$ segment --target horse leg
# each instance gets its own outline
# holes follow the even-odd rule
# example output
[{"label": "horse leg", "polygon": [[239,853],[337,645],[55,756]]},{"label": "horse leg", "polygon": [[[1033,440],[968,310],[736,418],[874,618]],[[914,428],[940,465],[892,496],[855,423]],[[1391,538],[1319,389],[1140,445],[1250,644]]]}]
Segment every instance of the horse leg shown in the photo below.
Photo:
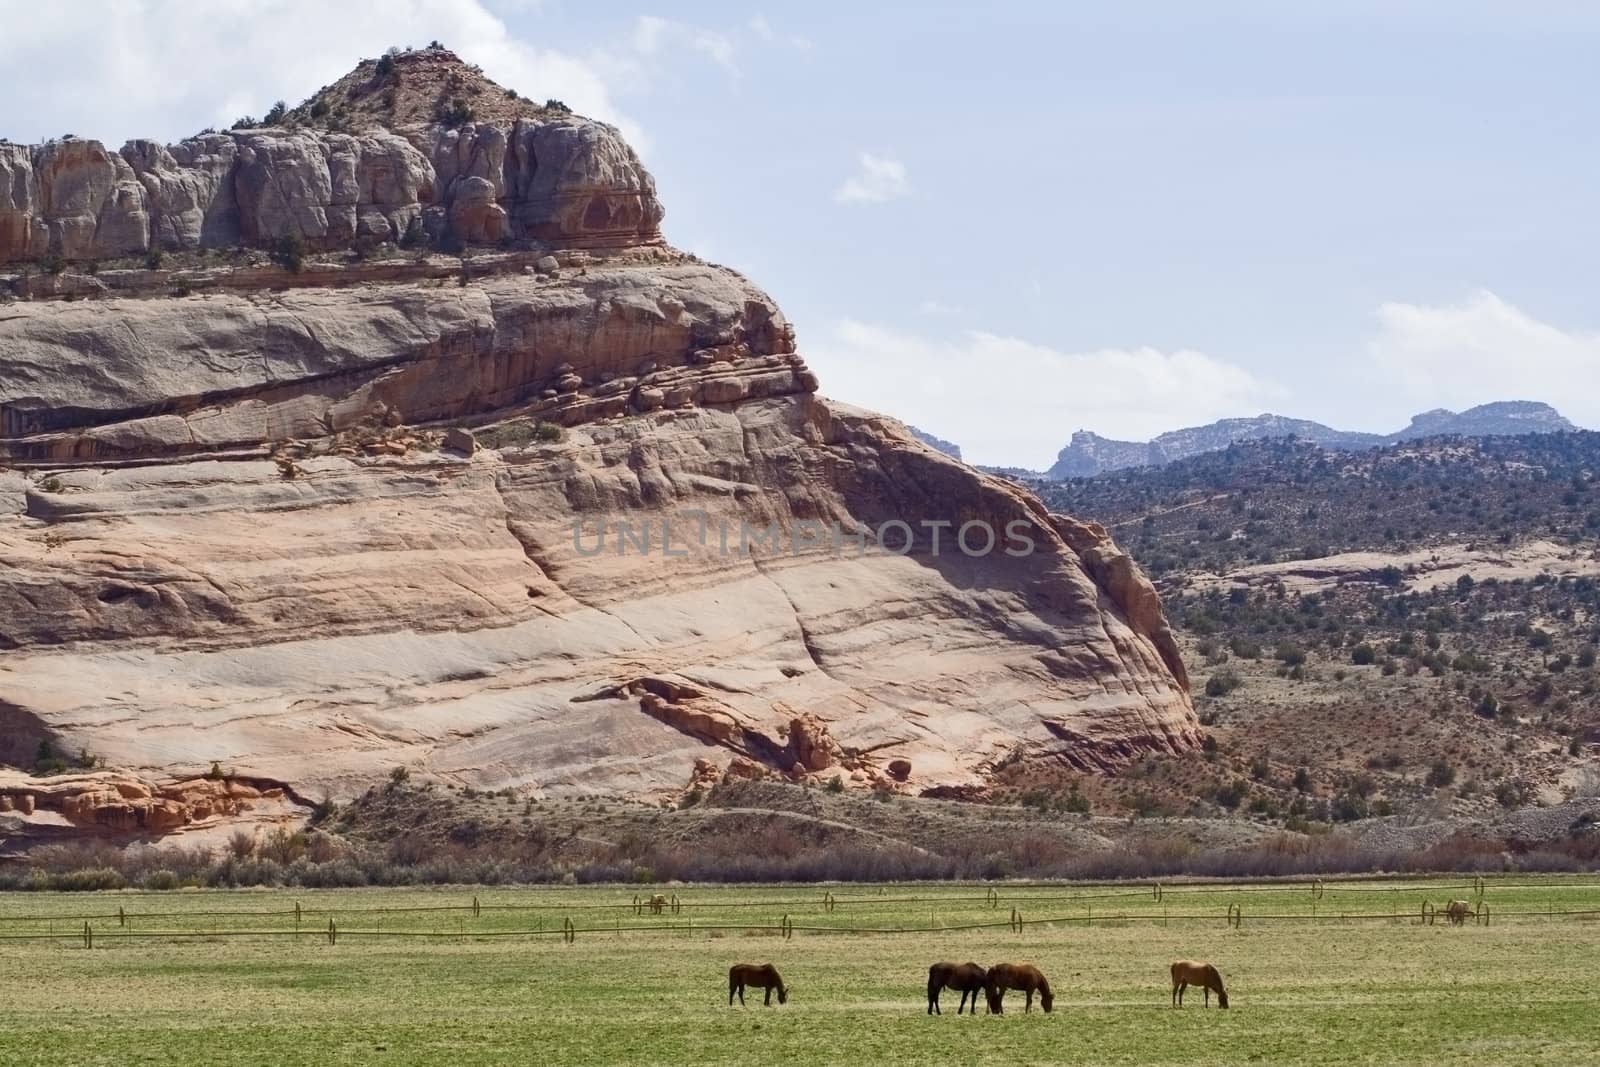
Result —
[{"label": "horse leg", "polygon": [[728,997],[728,1003],[731,1008],[734,1000],[736,984],[734,980],[730,979]]},{"label": "horse leg", "polygon": [[772,986],[765,987],[764,1006],[771,1006]]},{"label": "horse leg", "polygon": [[1203,988],[1203,1007],[1209,1007],[1209,998],[1210,986],[1206,984]]},{"label": "horse leg", "polygon": [[975,1015],[975,993],[970,990],[962,990],[960,1003],[958,1005],[958,1017],[966,1007],[969,996],[972,997]]},{"label": "horse leg", "polygon": [[745,985],[742,981],[738,986],[738,994],[740,1006],[745,1006]]},{"label": "horse leg", "polygon": [[942,1014],[939,1008],[939,999],[940,989],[930,985],[928,996],[928,1014]]},{"label": "horse leg", "polygon": [[1187,982],[1180,982],[1177,987],[1177,1001],[1180,1008],[1182,1007],[1184,995],[1187,987]]},{"label": "horse leg", "polygon": [[1033,989],[1027,989],[1025,992],[1025,1013],[1031,1013],[1031,1004],[1033,993]]}]

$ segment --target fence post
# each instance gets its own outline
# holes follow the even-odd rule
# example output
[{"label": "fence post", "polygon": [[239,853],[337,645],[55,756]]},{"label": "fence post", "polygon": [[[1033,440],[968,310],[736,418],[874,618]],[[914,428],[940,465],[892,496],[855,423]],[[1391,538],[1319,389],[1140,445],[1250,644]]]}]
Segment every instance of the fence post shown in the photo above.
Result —
[{"label": "fence post", "polygon": [[92,928],[89,922],[85,921],[83,933],[84,947],[91,950],[93,946],[93,939]]},{"label": "fence post", "polygon": [[675,915],[680,914],[682,905],[680,900],[674,892],[671,899],[671,912]]},{"label": "fence post", "polygon": [[478,896],[474,894],[472,901],[472,911],[475,919],[480,917],[480,902]]},{"label": "fence post", "polygon": [[1164,890],[1160,882],[1156,882],[1153,887],[1153,894],[1155,902],[1160,902],[1163,900]]},{"label": "fence post", "polygon": [[337,930],[335,918],[330,917],[327,933],[328,940],[330,945],[336,945],[337,939]]},{"label": "fence post", "polygon": [[564,918],[563,934],[563,938],[566,943],[571,944],[575,943],[576,928],[572,920],[569,916]]},{"label": "fence post", "polygon": [[635,915],[637,916],[642,914],[641,905],[641,899],[639,895],[635,893],[632,903],[632,909]]},{"label": "fence post", "polygon": [[302,907],[301,903],[297,899],[294,903],[294,919],[297,932],[301,926],[302,916]]},{"label": "fence post", "polygon": [[126,926],[126,914],[123,906],[119,905],[118,912],[119,926],[124,927]]},{"label": "fence post", "polygon": [[986,900],[990,908],[997,908],[999,903],[999,895],[996,889],[989,887],[986,892]]}]

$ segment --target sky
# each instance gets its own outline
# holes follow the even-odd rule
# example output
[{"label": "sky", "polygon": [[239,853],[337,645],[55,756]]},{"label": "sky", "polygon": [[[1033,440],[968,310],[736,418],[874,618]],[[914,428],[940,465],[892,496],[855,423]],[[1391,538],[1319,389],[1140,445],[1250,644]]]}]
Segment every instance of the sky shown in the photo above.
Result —
[{"label": "sky", "polygon": [[135,136],[172,140],[304,97],[385,48],[442,41],[502,84],[620,126],[657,179],[671,243],[741,271],[776,297],[829,398],[886,412],[957,443],[973,462],[1044,469],[1078,428],[1127,439],[1265,410],[1363,431],[1393,432],[1422,410],[1506,399],[1546,400],[1580,425],[1600,428],[1600,211],[1600,5],[1572,2],[1233,2],[805,3],[598,4],[559,0],[0,0],[0,137],[28,143],[70,132],[118,146]]}]

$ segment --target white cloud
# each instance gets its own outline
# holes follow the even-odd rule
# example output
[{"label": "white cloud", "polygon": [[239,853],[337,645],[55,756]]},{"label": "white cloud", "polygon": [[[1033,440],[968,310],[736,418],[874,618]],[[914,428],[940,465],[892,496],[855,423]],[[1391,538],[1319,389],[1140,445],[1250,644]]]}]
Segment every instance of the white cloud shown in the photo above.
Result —
[{"label": "white cloud", "polygon": [[633,50],[643,56],[655,56],[673,48],[686,48],[701,53],[733,75],[737,75],[736,46],[733,37],[728,34],[654,16],[639,16],[635,21],[635,28],[631,40]]},{"label": "white cloud", "polygon": [[1394,383],[1398,403],[1409,405],[1410,412],[1441,406],[1459,409],[1494,400],[1521,399],[1547,401],[1579,425],[1600,426],[1600,332],[1570,331],[1539,321],[1485,289],[1458,303],[1446,305],[1387,303],[1378,308],[1379,332],[1368,343],[1372,388]]},{"label": "white cloud", "polygon": [[948,304],[932,298],[919,302],[918,311],[922,314],[932,316],[954,316],[962,313],[963,309],[959,306]]},{"label": "white cloud", "polygon": [[834,200],[843,203],[878,203],[906,197],[911,191],[905,164],[895,158],[863,152],[859,154],[860,171],[846,180],[834,193]]},{"label": "white cloud", "polygon": [[1252,415],[1281,400],[1283,392],[1240,367],[1191,350],[1164,352],[1148,347],[1068,353],[1012,337],[977,331],[964,332],[948,340],[932,340],[880,326],[848,320],[839,323],[823,342],[802,348],[830,397],[887,413],[958,443],[971,462],[1046,468],[1076,429],[1086,428],[1114,438],[1145,439],[1168,430],[1231,416]]},{"label": "white cloud", "polygon": [[134,136],[173,140],[208,126],[224,126],[243,114],[261,115],[277,98],[294,103],[345,73],[362,56],[376,56],[392,45],[422,45],[437,38],[499,82],[535,98],[560,97],[578,112],[617,124],[631,140],[639,136],[638,126],[616,105],[594,58],[528,44],[513,37],[503,21],[479,0],[351,0],[330,5],[326,0],[154,0],[136,4],[38,3],[34,0],[0,0],[0,99],[7,101],[0,136],[27,142],[71,132],[117,145]]},{"label": "white cloud", "polygon": [[810,49],[812,43],[809,39],[801,35],[782,33],[777,30],[764,15],[758,14],[750,19],[747,24],[750,31],[761,41],[769,43],[781,42],[801,51]]}]

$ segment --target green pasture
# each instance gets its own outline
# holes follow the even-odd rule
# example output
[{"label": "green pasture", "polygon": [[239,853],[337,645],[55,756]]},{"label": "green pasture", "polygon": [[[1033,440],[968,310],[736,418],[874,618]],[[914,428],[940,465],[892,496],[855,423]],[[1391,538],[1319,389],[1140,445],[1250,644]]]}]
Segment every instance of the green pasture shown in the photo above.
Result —
[{"label": "green pasture", "polygon": [[[0,1064],[486,1064],[758,1063],[1527,1064],[1600,1062],[1600,878],[1501,879],[1162,886],[1076,886],[592,887],[0,895]],[[1056,986],[1055,1012],[1022,1014],[1020,999],[1002,1016],[956,1017],[951,993],[940,1018],[925,1015],[925,969],[937,959],[1037,962]],[[1229,980],[1232,1009],[1169,1008],[1167,965],[1177,957],[1211,959]],[[791,987],[786,1007],[727,1008],[726,970],[733,962],[775,962]],[[1467,898],[1486,919],[1458,928],[1419,922],[1424,900],[1440,904]],[[634,901],[659,890],[670,898],[664,915],[635,914]]]}]

